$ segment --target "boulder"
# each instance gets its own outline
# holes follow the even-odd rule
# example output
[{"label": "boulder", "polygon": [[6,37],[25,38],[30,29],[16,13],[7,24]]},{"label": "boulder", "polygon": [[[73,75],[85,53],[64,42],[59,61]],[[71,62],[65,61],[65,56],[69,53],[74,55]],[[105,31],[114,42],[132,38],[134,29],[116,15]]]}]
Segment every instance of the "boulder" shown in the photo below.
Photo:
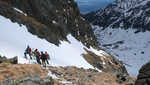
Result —
[{"label": "boulder", "polygon": [[148,64],[143,65],[141,69],[139,70],[139,74],[136,81],[135,85],[150,85],[150,62],[146,63]]}]

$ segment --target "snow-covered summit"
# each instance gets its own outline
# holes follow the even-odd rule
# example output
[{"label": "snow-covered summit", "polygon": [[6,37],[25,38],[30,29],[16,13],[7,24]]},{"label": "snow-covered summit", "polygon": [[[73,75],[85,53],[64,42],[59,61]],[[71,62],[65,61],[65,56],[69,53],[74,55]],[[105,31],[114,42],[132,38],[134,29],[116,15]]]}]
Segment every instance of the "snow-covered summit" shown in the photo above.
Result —
[{"label": "snow-covered summit", "polygon": [[117,7],[125,10],[136,6],[138,4],[144,1],[147,1],[145,0],[115,0],[117,1],[111,4],[116,5],[117,5]]}]

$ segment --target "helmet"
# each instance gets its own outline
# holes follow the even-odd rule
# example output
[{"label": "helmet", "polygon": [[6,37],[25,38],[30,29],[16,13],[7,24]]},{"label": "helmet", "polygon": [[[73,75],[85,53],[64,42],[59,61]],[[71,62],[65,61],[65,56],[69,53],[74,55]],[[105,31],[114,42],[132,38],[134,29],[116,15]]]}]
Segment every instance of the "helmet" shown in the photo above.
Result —
[{"label": "helmet", "polygon": [[35,51],[38,51],[38,49],[35,49]]}]

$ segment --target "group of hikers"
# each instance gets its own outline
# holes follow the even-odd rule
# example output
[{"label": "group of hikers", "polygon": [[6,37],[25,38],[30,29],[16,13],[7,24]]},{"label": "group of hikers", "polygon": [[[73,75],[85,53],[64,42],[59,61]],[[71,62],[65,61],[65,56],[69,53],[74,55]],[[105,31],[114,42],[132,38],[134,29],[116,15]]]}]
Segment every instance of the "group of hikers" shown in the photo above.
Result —
[{"label": "group of hikers", "polygon": [[[48,60],[50,60],[50,57],[47,51],[43,52],[42,50],[41,52],[37,49],[33,50],[29,47],[31,46],[27,46],[27,47],[24,53],[25,58],[27,59],[27,55],[29,55],[29,56],[32,61],[33,57],[35,57],[38,64],[41,64],[45,67],[46,67],[46,63],[49,64]],[[42,60],[42,63],[41,62]]]}]

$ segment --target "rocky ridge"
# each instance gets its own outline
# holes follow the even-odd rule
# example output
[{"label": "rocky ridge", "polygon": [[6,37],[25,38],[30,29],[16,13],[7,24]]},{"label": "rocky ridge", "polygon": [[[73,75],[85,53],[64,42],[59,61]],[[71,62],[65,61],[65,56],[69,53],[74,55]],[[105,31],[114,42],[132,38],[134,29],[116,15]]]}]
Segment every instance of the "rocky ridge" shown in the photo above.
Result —
[{"label": "rocky ridge", "polygon": [[[47,69],[40,67],[40,65],[12,65],[10,64],[8,65],[13,67],[10,67],[8,73],[7,71],[7,75],[13,74],[11,72],[11,69],[13,72],[14,67],[17,67],[17,70],[20,70],[15,72],[17,72],[21,73],[22,71],[22,74],[17,74],[17,73],[12,76],[8,77],[10,76],[5,77],[4,81],[2,81],[1,80],[0,85],[14,85],[18,84],[25,85],[111,85],[133,85],[133,82],[131,81],[125,81],[114,74],[113,73],[99,72],[93,69],[86,69],[74,67],[55,67],[51,66],[46,68]],[[4,75],[4,71],[0,71],[1,75],[3,73]],[[27,67],[31,66],[33,67],[27,68]],[[134,79],[130,77],[133,81]],[[1,66],[0,66],[1,69],[3,67]],[[17,76],[15,79],[14,76]],[[32,72],[29,71],[33,70],[32,71]],[[42,73],[41,73],[40,71],[42,71]],[[36,72],[34,73],[35,70]],[[42,76],[40,75],[42,74]],[[23,68],[25,69],[22,69]],[[36,70],[35,69],[36,67]],[[27,74],[29,75],[26,75]]]},{"label": "rocky ridge", "polygon": [[[74,67],[49,67],[49,69],[51,72],[51,73],[55,75],[58,81],[67,81],[74,85],[111,85],[109,84],[114,85],[133,85],[133,81],[127,81],[125,80],[124,82],[123,80],[118,78],[115,74],[111,73],[101,72],[99,72],[93,69],[86,69]],[[134,79],[130,77],[133,80],[135,80]],[[123,82],[120,82],[121,81]]]}]

